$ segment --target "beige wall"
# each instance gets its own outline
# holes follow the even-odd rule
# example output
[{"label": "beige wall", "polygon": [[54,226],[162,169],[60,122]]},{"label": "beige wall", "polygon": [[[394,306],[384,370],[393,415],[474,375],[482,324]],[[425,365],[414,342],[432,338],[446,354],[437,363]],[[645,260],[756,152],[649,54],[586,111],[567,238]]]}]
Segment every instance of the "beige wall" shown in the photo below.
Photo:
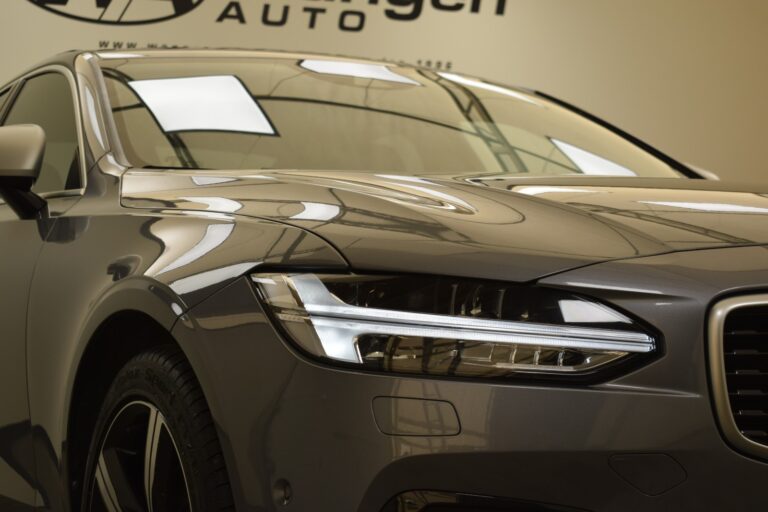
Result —
[{"label": "beige wall", "polygon": [[[264,0],[240,0],[247,24],[235,21],[215,22],[230,0],[204,0],[200,7],[178,19],[142,26],[106,26],[67,19],[42,10],[26,0],[2,0],[0,26],[0,83],[53,52],[74,48],[97,48],[101,42],[136,42],[140,47],[150,44],[253,47],[328,52],[410,61],[451,62],[455,70],[547,91],[611,121],[683,161],[712,170],[726,179],[768,184],[768,172],[760,150],[768,140],[768,99],[764,98],[768,89],[768,0],[508,0],[505,16],[494,15],[497,0],[482,0],[479,14],[438,12],[427,5],[417,21],[394,22],[383,15],[387,0],[371,7],[366,0],[312,2],[307,0],[270,0],[274,16],[287,4],[292,8],[285,27],[265,27],[260,21]],[[360,32],[342,32],[336,27],[342,9],[358,9],[366,14],[366,27]],[[309,30],[303,7],[324,7],[329,11],[318,18],[315,30]],[[442,0],[447,5],[472,0]]]},{"label": "beige wall", "polygon": [[565,98],[615,123],[681,160],[710,169],[725,178],[768,184],[768,163],[762,153],[768,139],[768,0],[535,0],[520,3],[520,17],[539,21],[517,24],[512,45],[523,45],[531,51],[514,50],[500,78],[513,82],[525,83]]}]

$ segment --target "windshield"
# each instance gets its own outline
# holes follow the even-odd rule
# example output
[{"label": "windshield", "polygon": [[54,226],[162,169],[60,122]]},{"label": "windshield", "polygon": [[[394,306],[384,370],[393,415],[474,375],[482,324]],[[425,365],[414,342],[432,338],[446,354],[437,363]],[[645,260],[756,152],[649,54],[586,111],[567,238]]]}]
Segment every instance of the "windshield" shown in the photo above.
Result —
[{"label": "windshield", "polygon": [[417,175],[466,173],[481,176],[543,176],[574,175],[644,177],[682,177],[667,164],[614,133],[554,103],[525,91],[504,87],[460,75],[394,65],[341,60],[276,57],[113,57],[101,59],[113,115],[126,156],[134,166],[167,168],[332,170]]}]

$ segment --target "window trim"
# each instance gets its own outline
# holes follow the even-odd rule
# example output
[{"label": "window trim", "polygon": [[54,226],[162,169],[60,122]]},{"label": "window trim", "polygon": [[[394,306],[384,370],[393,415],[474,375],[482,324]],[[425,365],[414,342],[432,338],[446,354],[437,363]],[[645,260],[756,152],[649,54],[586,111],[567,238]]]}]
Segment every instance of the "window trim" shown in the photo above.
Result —
[{"label": "window trim", "polygon": [[7,103],[0,112],[0,123],[4,126],[8,114],[15,104],[27,81],[34,78],[45,74],[56,73],[64,76],[69,83],[73,109],[75,114],[75,120],[78,143],[78,150],[80,173],[80,187],[76,189],[68,189],[44,192],[37,195],[45,199],[64,197],[81,196],[85,194],[87,183],[87,169],[84,148],[85,141],[82,122],[82,115],[77,81],[72,71],[65,66],[58,64],[51,64],[33,70],[17,78],[9,90],[11,94]]},{"label": "window trim", "polygon": [[[0,122],[3,118],[3,113],[5,109],[5,105],[11,100],[13,85],[4,89],[0,88],[0,101],[4,102],[0,103]],[[3,96],[8,95],[8,97],[3,101]]]},{"label": "window trim", "polygon": [[3,86],[2,93],[6,93],[8,96],[4,103],[0,109],[0,126],[3,126],[7,112],[12,104],[14,103],[16,98],[16,94],[18,90],[18,79]]}]

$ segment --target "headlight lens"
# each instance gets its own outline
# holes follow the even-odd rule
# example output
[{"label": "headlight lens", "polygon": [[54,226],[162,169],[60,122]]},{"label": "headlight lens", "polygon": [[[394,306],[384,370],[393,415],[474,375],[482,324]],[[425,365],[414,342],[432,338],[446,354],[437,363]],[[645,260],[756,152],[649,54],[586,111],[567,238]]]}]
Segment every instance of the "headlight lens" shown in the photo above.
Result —
[{"label": "headlight lens", "polygon": [[252,276],[269,310],[293,340],[304,350],[323,359],[355,365],[371,370],[416,374],[473,377],[504,377],[523,373],[569,375],[583,374],[634,355],[647,354],[655,350],[655,340],[626,316],[602,304],[559,290],[450,278],[296,274],[262,274]]}]

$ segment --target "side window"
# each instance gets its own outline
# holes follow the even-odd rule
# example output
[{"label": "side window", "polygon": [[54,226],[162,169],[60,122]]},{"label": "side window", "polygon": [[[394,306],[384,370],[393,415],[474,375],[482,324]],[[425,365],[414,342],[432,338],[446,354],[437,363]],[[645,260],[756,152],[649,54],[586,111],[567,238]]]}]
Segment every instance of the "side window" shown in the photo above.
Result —
[{"label": "side window", "polygon": [[41,126],[46,134],[46,150],[39,179],[32,189],[38,193],[76,189],[82,186],[81,181],[75,111],[69,82],[66,77],[58,73],[46,73],[29,79],[25,82],[21,91],[12,105],[4,123],[5,125],[34,124]]}]

